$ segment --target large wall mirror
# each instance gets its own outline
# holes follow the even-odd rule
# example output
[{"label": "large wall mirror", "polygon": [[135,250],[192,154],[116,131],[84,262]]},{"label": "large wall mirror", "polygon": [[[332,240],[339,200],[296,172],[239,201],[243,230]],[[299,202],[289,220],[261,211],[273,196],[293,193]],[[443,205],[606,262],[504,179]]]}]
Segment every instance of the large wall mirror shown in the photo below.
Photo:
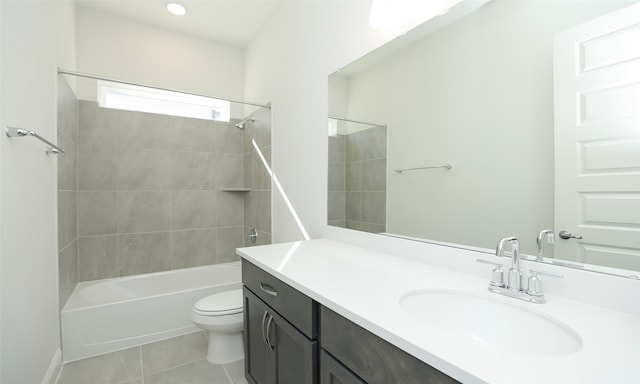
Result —
[{"label": "large wall mirror", "polygon": [[[523,254],[536,258],[538,234],[545,229],[556,231],[555,244],[544,244],[545,261],[630,276],[640,271],[640,132],[640,87],[631,85],[617,97],[626,97],[624,115],[628,126],[635,125],[635,133],[626,134],[624,145],[600,146],[588,153],[610,153],[619,148],[626,165],[623,172],[632,181],[621,196],[600,185],[594,199],[588,200],[589,194],[572,194],[577,198],[559,199],[556,192],[558,173],[554,156],[563,156],[554,133],[554,35],[627,6],[634,2],[594,1],[505,1],[493,0],[464,15],[453,17],[445,24],[437,17],[329,76],[329,148],[328,225],[493,252],[500,237],[515,236],[520,239]],[[558,206],[588,207],[588,225],[578,229],[556,227]],[[630,244],[592,244],[587,235],[601,227],[621,229],[626,237],[636,233]],[[628,35],[621,41],[638,45],[639,27],[623,30]],[[585,239],[561,239],[557,233],[564,229]],[[621,214],[611,213],[606,203],[612,201],[625,211]],[[577,252],[564,252],[559,244],[577,243]],[[624,62],[640,60],[638,52]]]}]

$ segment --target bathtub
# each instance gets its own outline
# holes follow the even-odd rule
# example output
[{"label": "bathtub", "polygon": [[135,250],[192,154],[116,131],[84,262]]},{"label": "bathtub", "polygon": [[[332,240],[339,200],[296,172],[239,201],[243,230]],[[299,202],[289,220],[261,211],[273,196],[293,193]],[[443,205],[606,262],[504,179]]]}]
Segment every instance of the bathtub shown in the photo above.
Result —
[{"label": "bathtub", "polygon": [[241,269],[240,262],[222,264],[79,283],[61,311],[62,350],[64,363],[144,344],[197,331],[200,330],[192,322],[190,317],[194,303],[201,298],[214,293],[241,287]]}]

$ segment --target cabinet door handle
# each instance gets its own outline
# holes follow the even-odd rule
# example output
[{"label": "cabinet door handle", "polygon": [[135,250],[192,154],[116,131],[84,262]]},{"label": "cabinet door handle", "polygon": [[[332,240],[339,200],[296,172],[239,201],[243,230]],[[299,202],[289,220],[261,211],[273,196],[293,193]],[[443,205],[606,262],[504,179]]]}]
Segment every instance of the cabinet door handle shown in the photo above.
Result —
[{"label": "cabinet door handle", "polygon": [[269,344],[266,334],[265,336],[265,321],[268,315],[268,311],[265,310],[263,314],[261,326],[261,328],[263,340],[268,346]]},{"label": "cabinet door handle", "polygon": [[272,344],[270,336],[270,330],[274,317],[271,315],[269,315],[269,318],[267,322],[266,333],[267,338],[266,339],[267,345],[273,352],[275,349],[275,344],[276,343]]},{"label": "cabinet door handle", "polygon": [[270,295],[276,297],[278,293],[277,290],[267,283],[261,282],[260,285],[261,290]]}]

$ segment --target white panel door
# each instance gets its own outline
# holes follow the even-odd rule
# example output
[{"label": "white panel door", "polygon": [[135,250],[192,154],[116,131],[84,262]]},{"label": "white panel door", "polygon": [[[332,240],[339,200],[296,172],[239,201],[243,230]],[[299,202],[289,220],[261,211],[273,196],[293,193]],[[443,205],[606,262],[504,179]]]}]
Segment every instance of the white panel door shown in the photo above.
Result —
[{"label": "white panel door", "polygon": [[555,258],[640,271],[640,3],[588,22],[556,35],[554,43],[555,167],[555,232],[564,231],[583,238],[556,239]]}]

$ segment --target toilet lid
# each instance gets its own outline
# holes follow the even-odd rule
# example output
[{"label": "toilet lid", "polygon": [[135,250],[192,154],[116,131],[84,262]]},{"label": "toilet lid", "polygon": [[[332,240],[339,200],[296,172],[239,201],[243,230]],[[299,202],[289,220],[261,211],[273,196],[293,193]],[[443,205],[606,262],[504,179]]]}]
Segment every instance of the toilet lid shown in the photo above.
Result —
[{"label": "toilet lid", "polygon": [[233,290],[220,292],[201,299],[195,303],[194,307],[197,311],[210,313],[212,315],[222,315],[233,314],[242,312],[243,306],[242,289],[235,289]]}]

